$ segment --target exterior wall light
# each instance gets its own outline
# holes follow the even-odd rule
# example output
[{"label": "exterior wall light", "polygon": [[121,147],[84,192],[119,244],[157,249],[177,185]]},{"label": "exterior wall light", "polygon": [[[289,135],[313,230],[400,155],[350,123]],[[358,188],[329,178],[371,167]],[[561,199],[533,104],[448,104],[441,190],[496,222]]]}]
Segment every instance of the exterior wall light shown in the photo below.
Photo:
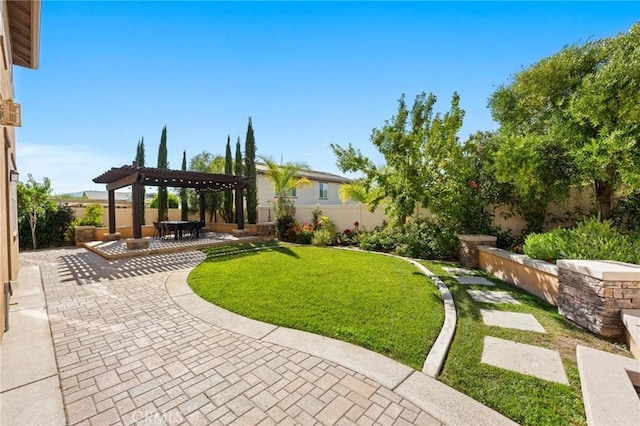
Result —
[{"label": "exterior wall light", "polygon": [[10,170],[10,182],[19,182],[19,173],[15,170]]}]

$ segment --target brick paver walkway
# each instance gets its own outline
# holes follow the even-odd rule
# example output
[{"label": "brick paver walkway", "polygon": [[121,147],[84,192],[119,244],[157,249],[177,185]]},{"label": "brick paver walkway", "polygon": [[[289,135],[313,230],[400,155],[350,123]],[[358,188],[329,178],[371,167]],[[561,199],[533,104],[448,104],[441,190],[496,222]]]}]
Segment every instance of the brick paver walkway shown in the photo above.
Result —
[{"label": "brick paver walkway", "polygon": [[171,271],[194,266],[204,258],[198,251],[109,262],[83,249],[65,249],[21,254],[21,262],[40,265],[44,285],[67,418],[70,425],[153,424],[179,424],[196,425],[219,424],[440,424],[435,419],[395,393],[368,378],[334,363],[297,351],[219,329],[187,313],[175,305],[166,292],[164,284]]}]

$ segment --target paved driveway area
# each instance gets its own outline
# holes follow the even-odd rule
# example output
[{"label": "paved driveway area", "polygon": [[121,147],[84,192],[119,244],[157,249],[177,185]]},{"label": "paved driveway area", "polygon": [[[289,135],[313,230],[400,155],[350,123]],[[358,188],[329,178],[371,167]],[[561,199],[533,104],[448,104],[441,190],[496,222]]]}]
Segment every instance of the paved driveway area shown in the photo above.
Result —
[{"label": "paved driveway area", "polygon": [[83,249],[64,249],[21,254],[22,264],[37,264],[41,270],[67,419],[71,425],[152,424],[370,424],[441,424],[437,420],[397,394],[360,374],[339,365],[305,353],[229,332],[198,319],[175,305],[166,292],[165,281],[173,271],[194,266],[203,260],[202,252],[191,252],[161,255],[109,262]]}]

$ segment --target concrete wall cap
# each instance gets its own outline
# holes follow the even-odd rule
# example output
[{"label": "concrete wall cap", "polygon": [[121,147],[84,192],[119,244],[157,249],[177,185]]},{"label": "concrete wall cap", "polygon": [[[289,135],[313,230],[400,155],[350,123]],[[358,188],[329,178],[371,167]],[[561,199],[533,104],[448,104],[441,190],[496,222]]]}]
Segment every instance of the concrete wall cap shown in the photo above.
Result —
[{"label": "concrete wall cap", "polygon": [[621,262],[606,260],[558,260],[557,263],[558,268],[572,271],[605,281],[640,281],[640,265],[630,264]]},{"label": "concrete wall cap", "polygon": [[558,272],[558,267],[551,263],[537,259],[533,259],[528,256],[511,252],[494,247],[480,245],[482,246],[478,246],[478,251],[487,253],[531,268],[549,274],[557,276]]},{"label": "concrete wall cap", "polygon": [[496,242],[498,237],[494,236],[478,234],[474,234],[476,235],[459,235],[458,238],[459,240],[466,241],[475,242],[479,241],[488,242]]}]

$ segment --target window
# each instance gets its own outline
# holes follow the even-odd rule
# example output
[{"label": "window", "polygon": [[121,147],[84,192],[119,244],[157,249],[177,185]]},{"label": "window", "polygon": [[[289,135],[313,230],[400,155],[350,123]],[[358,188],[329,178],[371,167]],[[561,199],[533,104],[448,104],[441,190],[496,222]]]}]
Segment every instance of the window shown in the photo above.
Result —
[{"label": "window", "polygon": [[328,199],[328,183],[321,182],[323,183],[319,183],[319,198],[322,199]]}]

